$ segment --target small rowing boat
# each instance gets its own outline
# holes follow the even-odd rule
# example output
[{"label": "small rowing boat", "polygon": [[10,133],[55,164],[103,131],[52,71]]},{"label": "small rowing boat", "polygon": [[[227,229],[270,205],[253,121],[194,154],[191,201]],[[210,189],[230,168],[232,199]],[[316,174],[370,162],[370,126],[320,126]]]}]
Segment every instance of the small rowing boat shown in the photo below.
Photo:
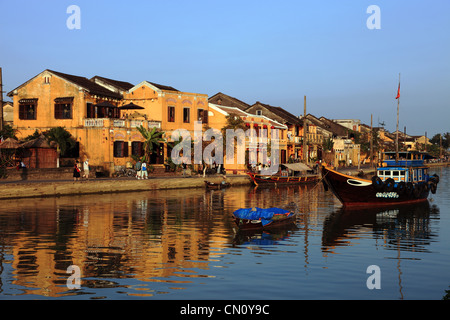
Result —
[{"label": "small rowing boat", "polygon": [[238,209],[233,213],[233,217],[236,224],[241,230],[257,230],[274,228],[287,225],[295,222],[296,213],[291,211],[279,208],[273,208],[263,209],[255,207],[254,208],[242,209]]}]

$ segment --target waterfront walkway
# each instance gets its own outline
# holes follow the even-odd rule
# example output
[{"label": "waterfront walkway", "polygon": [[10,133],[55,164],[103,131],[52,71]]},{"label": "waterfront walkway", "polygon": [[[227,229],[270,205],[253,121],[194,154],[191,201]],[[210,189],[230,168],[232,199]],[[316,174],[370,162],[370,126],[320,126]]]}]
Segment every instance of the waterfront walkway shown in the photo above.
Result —
[{"label": "waterfront walkway", "polygon": [[[107,178],[81,179],[77,181],[71,180],[56,179],[50,180],[5,180],[0,182],[0,200],[43,197],[92,194],[145,191],[196,188],[205,188],[205,180],[216,183],[220,183],[223,179],[222,175],[206,176],[205,178],[201,176],[183,177],[179,175],[177,176],[152,176],[144,180],[138,180],[135,178]],[[233,185],[251,185],[251,179],[246,175],[230,175],[226,180]]]}]

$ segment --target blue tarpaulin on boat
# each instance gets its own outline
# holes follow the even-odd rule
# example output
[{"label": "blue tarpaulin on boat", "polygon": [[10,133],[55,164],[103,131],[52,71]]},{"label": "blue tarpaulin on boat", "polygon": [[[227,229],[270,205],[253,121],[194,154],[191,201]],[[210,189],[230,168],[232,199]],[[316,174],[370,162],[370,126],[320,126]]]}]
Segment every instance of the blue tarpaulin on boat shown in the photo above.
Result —
[{"label": "blue tarpaulin on boat", "polygon": [[255,220],[261,220],[263,226],[271,222],[272,219],[274,215],[279,214],[285,215],[290,213],[289,212],[289,211],[284,209],[278,208],[272,208],[264,209],[255,207],[253,208],[239,209],[234,212],[234,215],[238,218],[242,219]]}]

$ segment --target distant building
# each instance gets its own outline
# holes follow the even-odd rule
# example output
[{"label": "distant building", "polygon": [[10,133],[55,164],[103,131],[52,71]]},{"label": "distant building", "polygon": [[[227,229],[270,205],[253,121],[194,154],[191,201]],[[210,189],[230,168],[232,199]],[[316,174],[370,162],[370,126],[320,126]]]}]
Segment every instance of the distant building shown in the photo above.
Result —
[{"label": "distant building", "polygon": [[13,110],[13,102],[9,101],[7,101],[3,103],[3,124],[12,126],[13,124],[13,118],[14,114]]},{"label": "distant building", "polygon": [[358,132],[360,132],[360,129],[361,121],[357,119],[334,119],[333,121],[338,124],[351,130]]}]

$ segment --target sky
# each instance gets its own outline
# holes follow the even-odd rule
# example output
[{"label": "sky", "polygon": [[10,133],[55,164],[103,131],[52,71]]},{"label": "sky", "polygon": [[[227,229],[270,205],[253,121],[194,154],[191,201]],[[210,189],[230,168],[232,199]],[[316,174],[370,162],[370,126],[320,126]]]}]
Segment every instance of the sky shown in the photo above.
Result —
[{"label": "sky", "polygon": [[[181,91],[213,95],[220,91],[252,105],[257,101],[283,108],[296,115],[303,115],[305,95],[307,99],[307,112],[317,117],[323,116],[332,119],[358,119],[368,126],[373,116],[373,127],[383,124],[388,131],[395,132],[397,123],[397,91],[400,77],[401,88],[399,129],[413,135],[433,135],[450,131],[450,0],[393,0],[253,1],[173,0],[169,1],[59,0],[0,0],[0,66],[3,71],[4,92],[9,92],[46,69],[90,78],[96,75],[137,84],[145,80],[174,87]],[[78,6],[80,14],[68,9],[72,4]],[[78,21],[80,29],[67,27]],[[372,5],[378,6],[378,11],[367,10]]]}]

